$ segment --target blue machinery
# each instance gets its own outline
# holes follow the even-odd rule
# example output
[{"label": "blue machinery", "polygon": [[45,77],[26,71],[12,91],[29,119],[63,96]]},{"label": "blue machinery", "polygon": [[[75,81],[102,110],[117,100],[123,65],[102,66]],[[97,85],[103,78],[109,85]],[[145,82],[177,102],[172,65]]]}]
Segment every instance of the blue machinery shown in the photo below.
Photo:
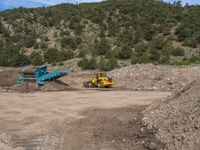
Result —
[{"label": "blue machinery", "polygon": [[62,71],[59,69],[53,71],[49,73],[48,71],[48,67],[46,66],[43,66],[39,67],[26,67],[22,68],[20,76],[18,78],[17,83],[23,83],[27,81],[29,82],[31,81],[35,82],[39,85],[43,85],[48,81],[56,80],[57,79],[68,74],[68,72],[64,71]]}]

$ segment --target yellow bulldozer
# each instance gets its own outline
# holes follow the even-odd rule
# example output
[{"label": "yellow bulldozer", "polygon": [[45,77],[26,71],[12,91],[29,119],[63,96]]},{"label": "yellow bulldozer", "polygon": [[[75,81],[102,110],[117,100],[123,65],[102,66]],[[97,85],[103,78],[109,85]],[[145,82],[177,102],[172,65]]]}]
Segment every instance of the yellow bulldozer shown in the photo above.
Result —
[{"label": "yellow bulldozer", "polygon": [[114,82],[112,78],[107,76],[105,72],[97,72],[89,81],[83,82],[83,87],[88,88],[109,88],[113,86],[114,84]]}]

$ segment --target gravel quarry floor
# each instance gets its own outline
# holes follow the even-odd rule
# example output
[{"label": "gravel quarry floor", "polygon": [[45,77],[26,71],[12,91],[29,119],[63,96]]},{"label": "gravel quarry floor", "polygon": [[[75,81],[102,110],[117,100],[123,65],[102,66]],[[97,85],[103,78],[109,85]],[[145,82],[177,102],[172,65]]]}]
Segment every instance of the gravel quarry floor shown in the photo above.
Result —
[{"label": "gravel quarry floor", "polygon": [[[0,150],[97,150],[95,149],[104,150],[163,150],[167,149],[174,150],[178,149],[185,150],[199,150],[200,142],[199,138],[200,132],[200,106],[199,81],[200,65],[178,67],[153,65],[151,64],[142,64],[124,67],[107,73],[113,77],[115,83],[115,87],[111,89],[82,89],[82,82],[87,80],[91,77],[93,73],[89,71],[74,72],[68,76],[62,78],[56,81],[50,82],[41,87],[33,83],[16,84],[19,68],[0,68]],[[173,96],[167,98],[171,91]]]},{"label": "gravel quarry floor", "polygon": [[116,150],[121,149],[126,150],[134,149],[141,150],[145,149],[143,146],[143,140],[147,137],[139,134],[140,128],[137,121],[137,116],[144,108],[157,101],[165,98],[171,94],[168,92],[158,92],[120,91],[121,90],[111,91],[92,90],[86,89],[88,90],[65,91],[59,92],[47,92],[25,93],[12,93],[0,92],[0,149],[3,150],[78,150],[96,150],[94,149]]}]

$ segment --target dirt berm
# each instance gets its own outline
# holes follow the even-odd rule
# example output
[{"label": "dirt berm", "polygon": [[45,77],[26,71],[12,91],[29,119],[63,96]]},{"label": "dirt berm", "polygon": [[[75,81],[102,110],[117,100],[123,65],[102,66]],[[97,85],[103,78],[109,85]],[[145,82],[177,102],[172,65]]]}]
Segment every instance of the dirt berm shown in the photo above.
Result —
[{"label": "dirt berm", "polygon": [[142,120],[146,126],[147,125],[148,129],[154,131],[157,138],[170,150],[199,150],[200,146],[200,89],[200,80],[193,81],[193,82],[184,88],[185,89],[178,93],[171,96],[168,100],[159,102],[152,105],[144,111],[144,116]]}]

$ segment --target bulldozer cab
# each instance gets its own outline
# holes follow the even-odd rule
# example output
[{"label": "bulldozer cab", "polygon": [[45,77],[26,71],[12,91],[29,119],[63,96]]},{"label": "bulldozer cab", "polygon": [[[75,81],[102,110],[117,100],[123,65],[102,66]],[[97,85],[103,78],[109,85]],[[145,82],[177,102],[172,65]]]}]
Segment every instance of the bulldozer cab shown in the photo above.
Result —
[{"label": "bulldozer cab", "polygon": [[99,78],[106,77],[106,73],[102,72],[97,72],[96,75],[97,80]]}]

